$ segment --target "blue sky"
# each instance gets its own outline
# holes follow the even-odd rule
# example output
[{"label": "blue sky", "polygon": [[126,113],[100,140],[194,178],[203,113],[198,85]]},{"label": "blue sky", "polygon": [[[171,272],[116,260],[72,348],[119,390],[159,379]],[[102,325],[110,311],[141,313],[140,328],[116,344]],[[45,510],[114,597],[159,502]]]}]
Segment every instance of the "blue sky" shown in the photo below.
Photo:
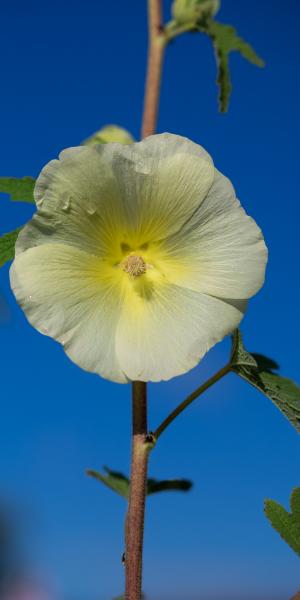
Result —
[{"label": "blue sky", "polygon": [[[130,387],[113,384],[83,372],[67,360],[60,347],[31,328],[15,302],[8,285],[8,267],[0,271],[2,314],[1,339],[2,357],[2,417],[0,423],[0,476],[3,501],[14,508],[30,571],[50,588],[56,600],[106,600],[122,592],[122,533],[125,506],[122,500],[84,475],[85,467],[101,468],[103,464],[128,472],[130,417]],[[151,599],[260,600],[287,600],[300,588],[298,559],[268,525],[262,513],[264,498],[270,497],[287,504],[291,488],[299,484],[300,443],[296,432],[269,401],[231,374],[192,406],[162,438],[151,458],[150,475],[157,477],[190,477],[195,485],[189,495],[167,494],[149,498],[145,537],[145,588]],[[299,148],[299,34],[300,5],[296,0],[241,3],[223,0],[219,20],[233,24],[266,60],[266,69],[260,70],[233,54],[231,62],[234,89],[229,114],[217,113],[214,58],[208,38],[198,35],[183,36],[167,49],[158,130],[183,134],[202,144],[211,153],[218,168],[231,178],[244,207],[263,228],[270,254],[266,285],[251,303],[242,327],[248,348],[274,357],[284,374],[300,381],[298,344],[299,278],[299,208],[297,178]],[[63,2],[14,1],[2,7],[1,54],[1,175],[37,175],[44,164],[66,147],[76,145],[102,125],[115,122],[127,127],[135,137],[139,137],[146,56],[146,2],[67,1]],[[170,382],[149,386],[149,423],[153,429],[181,399],[227,361],[229,343],[227,339],[212,350],[195,370]],[[1,234],[28,220],[31,207],[10,202],[3,196],[0,207]],[[166,16],[170,2],[165,2]]]}]

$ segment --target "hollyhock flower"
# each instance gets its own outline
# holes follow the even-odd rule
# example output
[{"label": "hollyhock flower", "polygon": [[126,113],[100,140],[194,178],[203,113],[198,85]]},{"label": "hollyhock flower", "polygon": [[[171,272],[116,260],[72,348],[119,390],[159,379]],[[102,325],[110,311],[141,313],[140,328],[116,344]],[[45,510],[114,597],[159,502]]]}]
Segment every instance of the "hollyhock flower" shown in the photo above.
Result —
[{"label": "hollyhock flower", "polygon": [[130,145],[110,144],[66,149],[42,170],[35,187],[37,212],[20,234],[16,246],[16,257],[11,268],[11,286],[18,301],[29,321],[36,329],[60,342],[69,358],[84,369],[118,382],[165,380],[186,372],[196,365],[210,348],[237,327],[245,311],[247,300],[263,285],[267,253],[261,230],[240,206],[230,181],[214,168],[212,159],[202,147],[183,137],[162,133]]}]

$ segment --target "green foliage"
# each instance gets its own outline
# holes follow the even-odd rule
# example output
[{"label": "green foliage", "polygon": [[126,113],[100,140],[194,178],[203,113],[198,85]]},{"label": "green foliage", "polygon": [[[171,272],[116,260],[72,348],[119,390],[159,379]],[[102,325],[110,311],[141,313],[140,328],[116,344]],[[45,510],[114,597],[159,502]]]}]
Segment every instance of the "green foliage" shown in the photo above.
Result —
[{"label": "green foliage", "polygon": [[273,527],[295,552],[300,556],[300,487],[293,489],[290,500],[290,505],[291,511],[290,513],[282,506],[274,500],[265,500],[265,513],[270,522]]},{"label": "green foliage", "polygon": [[174,0],[172,7],[172,14],[175,21],[178,25],[182,25],[187,23],[196,22],[196,23],[201,19],[208,16],[212,17],[216,14],[220,7],[220,0]]},{"label": "green foliage", "polygon": [[115,492],[121,496],[127,499],[129,494],[129,485],[130,483],[128,478],[120,472],[114,471],[105,466],[103,468],[106,474],[103,474],[97,471],[93,470],[87,470],[87,474],[92,477],[96,479]]},{"label": "green foliage", "polygon": [[30,203],[34,203],[33,191],[35,183],[35,179],[31,177],[13,178],[15,177],[0,177],[0,192],[10,195],[10,199],[13,201],[21,201]]},{"label": "green foliage", "polygon": [[[94,470],[88,470],[87,473],[89,476],[93,477],[115,492],[119,495],[127,499],[128,499],[129,495],[130,480],[125,475],[120,472],[111,470],[107,467],[104,467],[105,474],[103,474]],[[157,480],[153,478],[149,478],[147,482],[147,495],[152,495],[156,493],[168,491],[179,491],[186,492],[190,490],[193,483],[185,479],[161,480]]]},{"label": "green foliage", "polygon": [[268,397],[281,411],[289,420],[299,433],[300,431],[300,389],[298,385],[291,380],[273,372],[278,369],[278,364],[269,358],[259,354],[251,354],[246,351],[243,345],[241,334],[238,329],[233,336],[233,347],[231,359],[231,369],[248,382]]},{"label": "green foliage", "polygon": [[200,29],[207,33],[211,39],[215,50],[217,65],[217,84],[219,88],[219,107],[221,112],[227,112],[232,88],[229,65],[229,54],[233,51],[238,51],[247,61],[260,67],[264,67],[264,62],[255,52],[251,45],[238,36],[235,28],[229,25],[226,25],[214,20],[210,19]]},{"label": "green foliage", "polygon": [[22,228],[21,227],[3,235],[0,239],[0,267],[4,265],[5,263],[14,259],[15,253],[15,245],[18,235]]},{"label": "green foliage", "polygon": [[125,129],[116,125],[107,125],[85,140],[83,142],[84,145],[88,145],[103,144],[107,143],[116,142],[123,144],[129,144],[134,142],[134,139],[129,132]]}]

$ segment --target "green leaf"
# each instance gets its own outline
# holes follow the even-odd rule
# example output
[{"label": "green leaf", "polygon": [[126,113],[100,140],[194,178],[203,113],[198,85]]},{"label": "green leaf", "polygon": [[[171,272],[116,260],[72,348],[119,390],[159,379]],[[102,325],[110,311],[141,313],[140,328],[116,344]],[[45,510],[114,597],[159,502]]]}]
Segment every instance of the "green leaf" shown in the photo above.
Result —
[{"label": "green leaf", "polygon": [[10,177],[0,177],[0,192],[2,193],[9,194],[12,201],[21,201],[25,202],[34,203],[33,191],[35,183],[35,179],[31,177],[16,178]]},{"label": "green leaf", "polygon": [[[231,369],[241,377],[268,397],[281,411],[289,420],[299,433],[300,431],[300,387],[290,379],[281,376],[274,372],[278,367],[277,363],[269,358],[259,354],[251,354],[246,351],[243,345],[241,334],[237,329],[233,337],[233,349],[231,361]],[[256,364],[251,365],[249,356],[252,358]],[[244,359],[239,357],[247,357]]]},{"label": "green leaf", "polygon": [[274,500],[265,500],[265,513],[270,522],[273,527],[295,552],[300,556],[300,487],[293,489],[290,501],[291,511],[290,513],[282,506]]},{"label": "green leaf", "polygon": [[226,25],[210,18],[198,28],[208,34],[212,41],[215,50],[217,66],[217,84],[219,88],[219,107],[221,112],[227,112],[232,88],[229,65],[229,54],[233,51],[237,51],[247,60],[253,64],[260,67],[264,67],[264,62],[256,53],[249,43],[245,42],[242,38],[238,36],[236,29],[230,25]]},{"label": "green leaf", "polygon": [[0,238],[0,267],[4,265],[5,263],[14,259],[15,253],[15,245],[18,235],[22,228],[20,227],[15,230],[5,234]]},{"label": "green leaf", "polygon": [[[104,467],[105,475],[94,470],[88,470],[87,474],[98,480],[124,498],[128,499],[129,495],[130,480],[123,473],[109,469],[108,467]],[[190,490],[192,486],[192,482],[188,480],[184,479],[162,480],[158,480],[150,477],[147,482],[147,495],[151,495],[157,493],[167,491],[179,491],[186,492]]]},{"label": "green leaf", "polygon": [[103,468],[106,473],[106,475],[94,470],[88,470],[87,473],[89,476],[93,477],[121,496],[127,499],[129,495],[129,487],[130,483],[128,478],[120,472],[114,471],[104,466]]},{"label": "green leaf", "polygon": [[123,144],[130,144],[134,142],[134,139],[129,132],[125,129],[116,125],[107,125],[82,142],[83,145],[88,145],[103,144],[111,142],[117,142]]},{"label": "green leaf", "polygon": [[233,335],[232,344],[231,365],[237,367],[241,366],[252,367],[257,367],[257,363],[253,355],[250,354],[244,347],[242,340],[242,334],[238,328]]}]

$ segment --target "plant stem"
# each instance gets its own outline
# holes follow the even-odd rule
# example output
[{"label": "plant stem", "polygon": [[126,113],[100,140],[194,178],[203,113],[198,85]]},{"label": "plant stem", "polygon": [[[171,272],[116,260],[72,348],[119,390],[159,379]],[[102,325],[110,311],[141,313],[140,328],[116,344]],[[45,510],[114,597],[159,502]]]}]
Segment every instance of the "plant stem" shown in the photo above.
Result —
[{"label": "plant stem", "polygon": [[145,501],[147,485],[147,468],[149,449],[147,445],[147,383],[135,381],[132,385],[132,450],[130,487],[129,504],[126,523],[126,547],[125,558],[126,580],[126,600],[141,600],[142,588],[142,559],[145,505]]},{"label": "plant stem", "polygon": [[210,387],[232,370],[231,369],[231,365],[227,364],[216,373],[212,377],[199,387],[193,392],[181,403],[177,406],[161,424],[156,430],[153,434],[153,439],[154,437],[155,442],[165,430],[175,419],[181,413],[197,398]]},{"label": "plant stem", "polygon": [[166,42],[162,20],[162,15],[161,0],[148,0],[149,30],[149,38],[148,59],[146,83],[142,129],[142,138],[146,137],[155,133],[156,128],[159,100],[162,67]]},{"label": "plant stem", "polygon": [[[135,381],[132,384],[132,447],[129,504],[126,520],[126,550],[125,555],[126,589],[125,596],[126,600],[141,600],[142,594],[142,563],[145,503],[147,488],[147,474],[149,447],[147,440],[147,383]],[[149,41],[146,85],[143,117],[142,124],[142,138],[155,133],[158,111],[161,75],[165,43],[165,39],[162,22],[162,15],[161,0],[148,0]]]}]

